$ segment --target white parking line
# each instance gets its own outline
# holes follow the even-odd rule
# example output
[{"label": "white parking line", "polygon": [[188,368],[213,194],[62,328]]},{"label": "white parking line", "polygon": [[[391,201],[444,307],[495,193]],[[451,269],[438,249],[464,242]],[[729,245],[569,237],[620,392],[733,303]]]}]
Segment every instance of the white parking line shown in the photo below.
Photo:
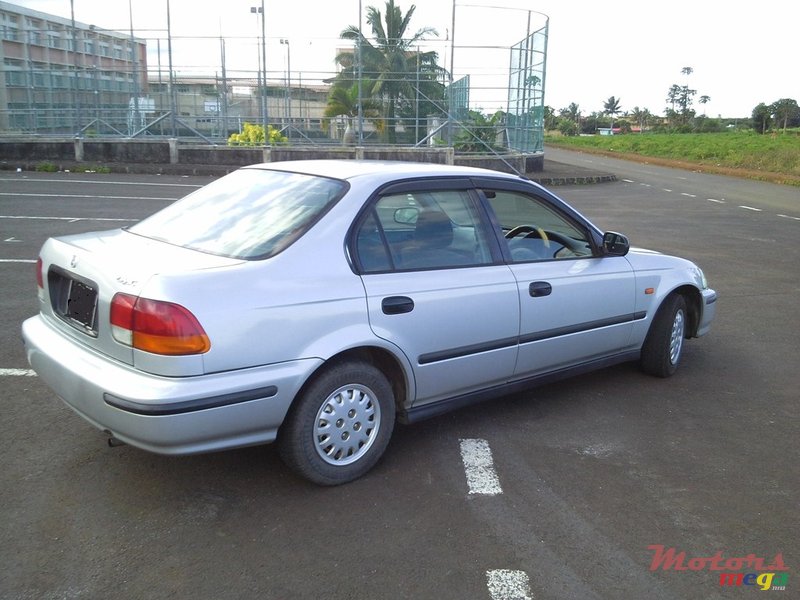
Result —
[{"label": "white parking line", "polygon": [[502,489],[494,467],[492,454],[488,442],[482,439],[461,439],[460,448],[470,494],[485,495],[497,495],[502,493]]},{"label": "white parking line", "polygon": [[744,205],[740,205],[739,208],[756,212],[762,212],[762,209],[757,208]]},{"label": "white parking line", "polygon": [[142,200],[176,201],[178,198],[173,197],[169,198],[156,197],[126,196],[95,195],[81,194],[55,194],[29,193],[25,194],[21,193],[0,193],[0,196],[21,197],[46,198],[67,198],[100,199]]},{"label": "white parking line", "polygon": [[777,217],[793,220],[800,221],[800,217],[786,215],[784,214],[778,214]]},{"label": "white parking line", "polygon": [[75,180],[71,179],[56,180],[50,179],[40,179],[27,177],[23,178],[16,177],[14,178],[0,178],[0,181],[8,181],[32,183],[51,183],[55,181],[60,185],[65,184],[86,184],[109,185],[138,186],[178,187],[185,187],[198,188],[202,187],[201,185],[191,184],[167,183],[132,182],[114,181]]},{"label": "white parking line", "polygon": [[53,220],[73,222],[86,221],[101,221],[128,222],[137,221],[137,219],[116,218],[88,217],[60,217],[38,216],[18,216],[0,215],[0,219],[34,220]]},{"label": "white parking line", "polygon": [[725,201],[711,198],[706,199],[710,202],[716,203],[719,204],[725,204]]},{"label": "white parking line", "polygon": [[0,259],[0,263],[23,263],[34,264],[38,261],[31,259]]},{"label": "white parking line", "polygon": [[486,572],[488,590],[493,600],[534,600],[530,590],[530,583],[528,575],[524,571],[508,570],[504,570],[491,570]]},{"label": "white parking line", "polygon": [[695,194],[685,193],[685,192],[680,194],[683,196],[684,196],[692,198],[696,198],[697,197]]},{"label": "white parking line", "polygon": [[11,376],[34,377],[37,375],[33,370],[29,369],[9,369],[11,368],[3,369],[0,368],[0,377]]}]

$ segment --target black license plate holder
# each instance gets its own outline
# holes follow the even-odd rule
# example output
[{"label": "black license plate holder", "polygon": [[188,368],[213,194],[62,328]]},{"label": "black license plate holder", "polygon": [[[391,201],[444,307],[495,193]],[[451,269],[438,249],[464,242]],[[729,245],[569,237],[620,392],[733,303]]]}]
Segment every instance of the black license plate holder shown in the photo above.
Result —
[{"label": "black license plate holder", "polygon": [[95,320],[97,305],[97,290],[94,288],[78,280],[72,279],[70,284],[65,313],[64,313],[67,318],[88,329],[94,331],[95,329]]}]

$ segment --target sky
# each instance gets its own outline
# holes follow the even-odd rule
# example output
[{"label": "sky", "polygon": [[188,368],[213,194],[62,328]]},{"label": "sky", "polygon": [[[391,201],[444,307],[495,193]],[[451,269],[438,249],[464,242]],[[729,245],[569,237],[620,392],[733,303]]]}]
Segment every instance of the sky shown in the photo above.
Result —
[{"label": "sky", "polygon": [[[417,5],[409,28],[435,27],[440,37],[431,36],[421,49],[439,51],[441,65],[452,67],[456,78],[470,72],[479,76],[474,92],[488,113],[503,108],[504,100],[498,91],[481,93],[480,76],[508,68],[508,50],[470,49],[465,46],[508,46],[525,37],[530,10],[532,31],[549,19],[545,104],[558,110],[576,102],[584,115],[602,111],[605,100],[614,95],[625,112],[638,107],[659,115],[665,112],[669,88],[675,83],[697,90],[694,108],[700,115],[748,118],[756,105],[790,97],[800,102],[800,37],[797,33],[800,20],[800,3],[796,0],[773,0],[760,4],[743,4],[722,0],[672,0],[666,3],[649,0],[571,0],[395,0],[403,11]],[[281,73],[310,82],[333,73],[336,48],[344,46],[337,35],[349,25],[358,25],[359,0],[265,0],[268,69],[278,77]],[[173,63],[178,73],[216,75],[221,67],[219,35],[226,37],[226,65],[257,71],[259,23],[249,7],[261,4],[261,0],[170,0],[171,33],[173,40]],[[76,21],[123,32],[130,31],[129,0],[73,0]],[[166,0],[131,0],[134,34],[145,39],[166,38]],[[16,5],[69,18],[71,0],[17,0]],[[153,43],[148,42],[148,63],[152,69],[159,58]],[[364,8],[371,4],[382,10],[386,0],[361,0]],[[697,101],[703,95],[711,97],[704,106]],[[681,73],[685,66],[693,69],[689,77]],[[164,46],[160,60],[167,61]]]}]

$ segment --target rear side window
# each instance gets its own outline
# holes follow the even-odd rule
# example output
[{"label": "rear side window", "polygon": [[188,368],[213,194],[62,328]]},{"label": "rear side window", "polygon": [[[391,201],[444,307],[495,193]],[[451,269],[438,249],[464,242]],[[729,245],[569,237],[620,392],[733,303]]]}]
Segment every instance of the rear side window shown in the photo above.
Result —
[{"label": "rear side window", "polygon": [[375,272],[435,269],[484,265],[492,263],[492,256],[484,225],[479,217],[473,199],[467,190],[431,190],[386,195],[380,198],[359,228],[356,235],[356,248],[360,266],[363,272]]},{"label": "rear side window", "polygon": [[347,190],[347,184],[342,181],[302,174],[254,169],[245,169],[230,174],[200,189],[129,229],[133,233],[188,248],[212,254],[244,259],[268,258],[283,250],[306,232]]}]

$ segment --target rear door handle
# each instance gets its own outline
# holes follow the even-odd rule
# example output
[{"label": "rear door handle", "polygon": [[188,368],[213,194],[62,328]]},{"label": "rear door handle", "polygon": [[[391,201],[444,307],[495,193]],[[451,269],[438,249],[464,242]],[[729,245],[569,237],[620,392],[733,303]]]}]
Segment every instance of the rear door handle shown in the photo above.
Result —
[{"label": "rear door handle", "polygon": [[529,293],[531,297],[542,297],[550,295],[552,291],[552,286],[548,282],[540,281],[532,282],[529,286]]},{"label": "rear door handle", "polygon": [[393,315],[409,313],[414,309],[414,303],[411,298],[404,296],[390,296],[392,297],[387,297],[382,300],[382,312],[387,315]]}]

